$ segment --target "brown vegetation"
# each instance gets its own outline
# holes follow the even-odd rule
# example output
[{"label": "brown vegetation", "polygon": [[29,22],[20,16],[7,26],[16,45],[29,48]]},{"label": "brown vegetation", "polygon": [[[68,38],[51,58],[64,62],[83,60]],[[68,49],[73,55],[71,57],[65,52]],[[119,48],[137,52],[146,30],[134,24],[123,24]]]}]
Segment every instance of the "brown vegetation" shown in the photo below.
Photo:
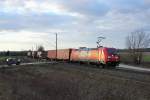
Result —
[{"label": "brown vegetation", "polygon": [[[61,64],[56,64],[50,65],[47,64],[43,65],[32,65],[7,68],[0,69],[0,100],[149,100],[150,98],[150,83],[149,85],[150,80],[149,75],[133,74],[122,72],[110,70],[102,70],[94,68],[84,67],[80,67],[79,65]],[[133,80],[126,78],[117,77],[120,76],[127,76],[131,77],[135,77],[145,81],[141,81]]]}]

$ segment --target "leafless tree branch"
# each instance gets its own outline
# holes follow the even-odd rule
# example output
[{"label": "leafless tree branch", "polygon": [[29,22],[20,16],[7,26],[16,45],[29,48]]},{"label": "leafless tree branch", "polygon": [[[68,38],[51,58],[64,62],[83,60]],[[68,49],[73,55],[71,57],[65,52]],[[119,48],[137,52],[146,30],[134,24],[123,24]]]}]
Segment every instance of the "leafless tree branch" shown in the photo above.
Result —
[{"label": "leafless tree branch", "polygon": [[134,62],[138,63],[139,65],[141,63],[142,57],[142,51],[141,50],[150,46],[150,35],[145,33],[144,31],[140,30],[132,32],[129,36],[127,36],[126,40],[126,44],[128,48],[131,52],[130,52],[134,60]]}]

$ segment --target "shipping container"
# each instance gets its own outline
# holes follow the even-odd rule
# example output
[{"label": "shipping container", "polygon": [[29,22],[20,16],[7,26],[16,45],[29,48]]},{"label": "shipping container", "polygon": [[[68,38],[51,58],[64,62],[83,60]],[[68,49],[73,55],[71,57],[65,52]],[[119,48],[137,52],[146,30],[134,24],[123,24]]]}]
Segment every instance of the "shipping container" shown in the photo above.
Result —
[{"label": "shipping container", "polygon": [[[70,54],[72,49],[61,49],[57,50],[57,60],[70,60]],[[48,50],[48,55],[46,56],[50,59],[56,59],[56,50]]]},{"label": "shipping container", "polygon": [[71,49],[59,49],[57,52],[57,59],[60,60],[70,60],[70,57]]},{"label": "shipping container", "polygon": [[56,59],[56,50],[48,50],[47,54],[47,58],[52,60],[55,59]]},{"label": "shipping container", "polygon": [[72,48],[71,53],[70,61],[79,61],[79,50],[77,49],[73,49]]}]

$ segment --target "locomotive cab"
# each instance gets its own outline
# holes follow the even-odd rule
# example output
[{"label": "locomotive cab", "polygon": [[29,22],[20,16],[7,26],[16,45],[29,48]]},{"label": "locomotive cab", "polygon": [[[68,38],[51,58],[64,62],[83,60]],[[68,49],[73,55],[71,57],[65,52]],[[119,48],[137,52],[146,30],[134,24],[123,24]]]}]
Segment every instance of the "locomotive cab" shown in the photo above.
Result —
[{"label": "locomotive cab", "polygon": [[106,62],[108,64],[115,65],[113,66],[119,65],[120,61],[120,58],[116,49],[114,48],[108,48],[106,49],[107,53]]}]

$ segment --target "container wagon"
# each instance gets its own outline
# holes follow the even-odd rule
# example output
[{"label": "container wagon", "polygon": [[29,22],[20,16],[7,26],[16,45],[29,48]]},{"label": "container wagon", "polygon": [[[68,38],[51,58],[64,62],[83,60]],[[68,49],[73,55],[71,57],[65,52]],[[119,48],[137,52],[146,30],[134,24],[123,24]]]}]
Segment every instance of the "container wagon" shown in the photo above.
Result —
[{"label": "container wagon", "polygon": [[56,56],[56,50],[48,50],[48,51],[47,55],[48,53],[47,58],[49,58],[51,60],[56,60],[54,59],[66,61],[70,61],[71,50],[73,49],[60,49],[58,50],[57,51],[57,59]]},{"label": "container wagon", "polygon": [[49,50],[48,49],[47,58],[51,60],[55,60],[56,58],[56,50]]},{"label": "container wagon", "polygon": [[57,59],[60,60],[66,61],[70,61],[71,50],[73,49],[61,49],[57,51]]},{"label": "container wagon", "polygon": [[40,59],[47,59],[47,51],[37,51],[37,58]]},{"label": "container wagon", "polygon": [[79,57],[79,50],[77,49],[71,49],[70,60],[70,61],[74,62],[78,62],[80,58]]},{"label": "container wagon", "polygon": [[27,57],[33,58],[37,58],[37,51],[28,51],[27,53]]},{"label": "container wagon", "polygon": [[47,51],[28,51],[27,53],[27,57],[39,59],[46,59],[47,57]]}]

